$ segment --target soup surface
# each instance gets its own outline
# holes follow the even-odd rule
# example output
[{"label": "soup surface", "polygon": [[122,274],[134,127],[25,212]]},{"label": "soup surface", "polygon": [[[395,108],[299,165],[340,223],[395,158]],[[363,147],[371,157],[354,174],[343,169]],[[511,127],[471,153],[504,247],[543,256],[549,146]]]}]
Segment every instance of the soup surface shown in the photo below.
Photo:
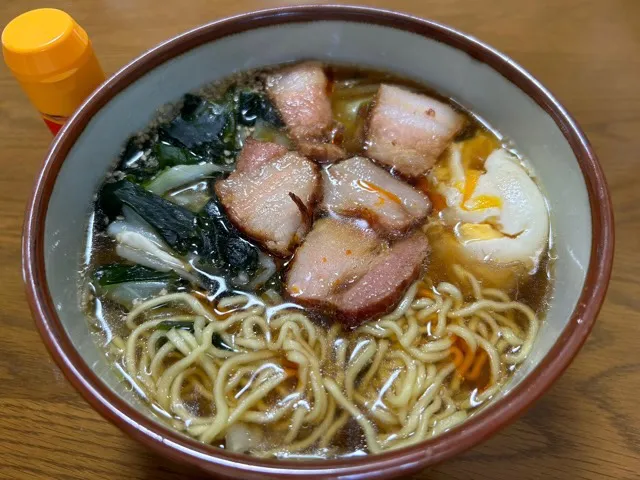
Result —
[{"label": "soup surface", "polygon": [[424,86],[384,72],[307,62],[242,73],[208,86],[163,109],[145,131],[132,136],[98,193],[88,228],[89,263],[82,267],[84,308],[106,353],[125,380],[174,428],[207,444],[263,457],[318,458],[376,453],[413,444],[455,427],[477,411],[501,389],[530,352],[546,308],[552,267],[548,208],[545,199],[516,148],[475,115]]}]

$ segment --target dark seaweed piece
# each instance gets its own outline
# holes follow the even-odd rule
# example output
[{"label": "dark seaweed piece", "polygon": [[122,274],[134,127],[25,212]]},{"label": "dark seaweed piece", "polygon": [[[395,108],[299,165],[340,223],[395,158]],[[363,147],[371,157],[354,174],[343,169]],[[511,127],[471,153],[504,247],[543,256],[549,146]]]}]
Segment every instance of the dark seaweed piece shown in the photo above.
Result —
[{"label": "dark seaweed piece", "polygon": [[99,195],[99,202],[104,212],[112,218],[121,213],[123,205],[128,205],[160,234],[167,244],[179,253],[184,255],[189,252],[200,253],[203,245],[202,233],[198,227],[195,214],[186,209],[147,191],[138,185],[126,180],[105,184]]},{"label": "dark seaweed piece", "polygon": [[116,169],[137,180],[149,178],[155,174],[158,167],[147,161],[144,155],[144,151],[151,147],[151,141],[140,142],[137,136],[131,136],[128,140],[123,151],[120,155],[118,165]]},{"label": "dark seaweed piece", "polygon": [[201,97],[188,93],[183,96],[183,105],[180,111],[180,115],[186,120],[190,121],[194,119],[197,114],[203,106],[203,100]]},{"label": "dark seaweed piece", "polygon": [[120,159],[124,166],[129,166],[137,161],[143,153],[143,149],[139,143],[136,136],[133,136],[128,139],[124,149],[120,155]]},{"label": "dark seaweed piece", "polygon": [[166,241],[169,246],[181,255],[192,253],[198,255],[203,262],[211,264],[225,272],[225,276],[245,272],[249,275],[254,274],[258,265],[259,249],[249,241],[245,240],[227,218],[216,199],[211,200],[197,216],[190,211],[146,190],[140,186],[127,180],[105,184],[100,193],[98,203],[103,211],[112,218],[121,213],[123,205],[127,205],[139,215]]},{"label": "dark seaweed piece", "polygon": [[99,266],[93,274],[93,279],[101,286],[105,286],[130,282],[169,280],[170,281],[179,281],[180,277],[173,271],[167,272],[161,272],[139,265],[133,265],[117,264],[116,263]]},{"label": "dark seaweed piece", "polygon": [[206,241],[212,254],[210,258],[217,266],[226,268],[235,274],[242,271],[252,275],[257,270],[259,249],[250,242],[241,237],[237,229],[233,226],[220,206],[217,199],[212,199],[203,208],[199,215],[199,219],[201,223],[203,232],[206,232]]},{"label": "dark seaweed piece", "polygon": [[205,157],[212,161],[219,161],[222,157],[225,150],[236,151],[236,120],[233,106],[228,103],[220,104],[207,101],[192,94],[186,96],[180,115],[170,122],[160,127],[162,137],[171,141],[170,143],[182,146],[197,154]]},{"label": "dark seaweed piece", "polygon": [[253,126],[259,118],[277,127],[283,127],[284,123],[275,107],[267,97],[266,95],[253,91],[241,91],[238,97],[237,118],[240,125]]},{"label": "dark seaweed piece", "polygon": [[114,217],[121,213],[123,205],[128,205],[158,232],[170,247],[182,255],[193,253],[199,255],[204,261],[236,274],[242,271],[250,275],[255,272],[258,262],[258,248],[243,238],[226,217],[216,200],[210,200],[199,215],[147,191],[138,185],[126,180],[105,184],[99,195],[99,204],[108,216]]},{"label": "dark seaweed piece", "polygon": [[250,275],[254,274],[258,264],[258,249],[253,245],[242,238],[229,236],[222,250],[222,255],[228,265],[235,271],[243,271]]},{"label": "dark seaweed piece", "polygon": [[200,216],[204,218],[218,221],[225,229],[227,232],[234,227],[231,224],[228,220],[217,199],[213,199],[204,206],[200,212]]}]

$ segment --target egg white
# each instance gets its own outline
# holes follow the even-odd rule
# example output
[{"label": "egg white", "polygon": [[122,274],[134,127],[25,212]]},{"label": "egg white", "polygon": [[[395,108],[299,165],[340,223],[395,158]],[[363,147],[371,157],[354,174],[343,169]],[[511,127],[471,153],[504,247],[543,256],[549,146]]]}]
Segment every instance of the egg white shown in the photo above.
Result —
[{"label": "egg white", "polygon": [[[435,176],[430,177],[436,189],[445,199],[447,206],[441,214],[445,222],[453,226],[457,238],[467,253],[474,259],[502,264],[519,262],[530,267],[536,267],[548,241],[549,221],[547,206],[541,191],[515,156],[504,149],[497,149],[492,152],[484,163],[484,171],[479,178],[471,196],[464,201],[464,186],[468,179],[468,173],[464,170],[461,159],[460,147],[454,145],[450,150],[448,165],[449,177],[446,182],[439,182]],[[482,208],[482,199],[493,199],[492,205]]]}]

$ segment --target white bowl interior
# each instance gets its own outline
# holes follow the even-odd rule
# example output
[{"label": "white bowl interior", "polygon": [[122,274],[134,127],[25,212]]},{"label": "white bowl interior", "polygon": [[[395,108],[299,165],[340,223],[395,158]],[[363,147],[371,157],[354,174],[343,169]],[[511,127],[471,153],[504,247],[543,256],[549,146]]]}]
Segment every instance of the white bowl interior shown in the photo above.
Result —
[{"label": "white bowl interior", "polygon": [[77,270],[83,259],[86,226],[93,195],[130,134],[145,127],[159,106],[179,99],[183,93],[240,70],[308,58],[358,64],[384,69],[422,81],[456,100],[485,119],[499,131],[514,140],[520,152],[528,158],[543,186],[552,212],[552,226],[557,254],[554,291],[547,317],[530,356],[501,393],[505,395],[533,369],[547,353],[567,324],[583,287],[591,249],[591,219],[588,197],[580,167],[567,141],[553,120],[530,98],[492,68],[445,44],[414,34],[386,27],[342,21],[329,21],[266,27],[234,35],[203,45],[165,63],[148,73],[116,96],[94,116],[70,152],[60,172],[50,200],[45,227],[45,259],[46,275],[53,301],[66,331],[77,350],[110,388],[148,416],[153,416],[110,365],[90,334],[87,322],[79,306]]}]

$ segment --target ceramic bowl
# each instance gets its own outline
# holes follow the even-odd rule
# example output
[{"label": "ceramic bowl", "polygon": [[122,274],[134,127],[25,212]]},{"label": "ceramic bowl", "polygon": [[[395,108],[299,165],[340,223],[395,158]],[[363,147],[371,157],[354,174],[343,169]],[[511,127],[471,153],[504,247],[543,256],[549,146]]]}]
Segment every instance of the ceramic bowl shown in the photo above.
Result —
[{"label": "ceramic bowl", "polygon": [[[176,37],[147,52],[115,74],[90,97],[56,137],[47,156],[26,215],[23,251],[23,268],[30,304],[43,340],[65,375],[95,409],[136,439],[174,460],[189,463],[216,475],[246,479],[263,478],[387,478],[401,476],[449,458],[481,442],[513,420],[545,392],[571,362],[591,330],[604,297],[611,270],[613,250],[613,225],[611,203],[603,172],[590,145],[575,121],[545,87],[512,60],[476,39],[445,26],[403,14],[367,8],[339,6],[307,6],[260,11],[210,23]],[[331,460],[294,461],[264,460],[207,446],[168,428],[121,381],[92,338],[79,304],[77,271],[84,255],[87,220],[94,193],[129,135],[145,126],[159,106],[179,99],[183,93],[237,71],[302,59],[312,59],[357,64],[387,70],[425,83],[456,99],[514,141],[532,164],[549,200],[556,255],[554,289],[548,313],[530,356],[499,395],[489,405],[460,426],[436,438],[409,447],[377,455]]]}]

